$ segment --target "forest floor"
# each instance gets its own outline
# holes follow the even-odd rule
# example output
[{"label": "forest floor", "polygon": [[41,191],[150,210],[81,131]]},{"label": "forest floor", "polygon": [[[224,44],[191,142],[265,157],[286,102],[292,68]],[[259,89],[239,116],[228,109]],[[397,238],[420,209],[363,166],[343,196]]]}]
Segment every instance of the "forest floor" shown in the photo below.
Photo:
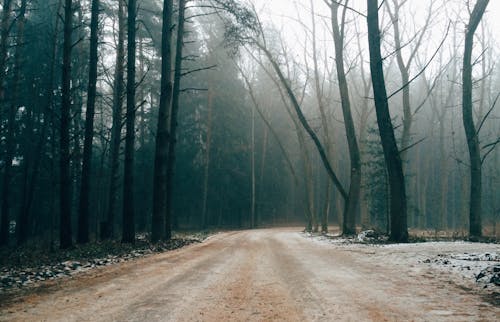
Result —
[{"label": "forest floor", "polygon": [[301,233],[299,228],[282,228],[219,233],[200,243],[194,243],[182,248],[81,272],[70,277],[43,282],[41,287],[0,299],[0,321],[242,321],[498,321],[500,317],[500,289],[494,277],[500,264],[499,244],[460,242],[434,242],[399,244],[382,244]]}]

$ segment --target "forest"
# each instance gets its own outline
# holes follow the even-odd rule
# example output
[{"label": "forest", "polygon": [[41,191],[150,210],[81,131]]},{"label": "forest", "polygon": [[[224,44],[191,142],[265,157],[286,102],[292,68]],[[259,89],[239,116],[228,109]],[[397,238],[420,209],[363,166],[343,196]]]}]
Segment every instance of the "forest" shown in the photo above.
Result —
[{"label": "forest", "polygon": [[303,0],[280,4],[274,1],[197,0],[2,0],[0,14],[0,246],[9,247],[33,243],[66,249],[74,245],[110,239],[133,244],[138,233],[144,233],[153,241],[170,240],[172,232],[186,230],[233,229],[299,225],[309,232],[327,233],[330,226],[337,226],[346,237],[368,228],[387,234],[392,242],[406,242],[418,230],[475,240],[500,236],[500,109],[498,101],[500,95],[499,42],[488,0],[368,1]]}]

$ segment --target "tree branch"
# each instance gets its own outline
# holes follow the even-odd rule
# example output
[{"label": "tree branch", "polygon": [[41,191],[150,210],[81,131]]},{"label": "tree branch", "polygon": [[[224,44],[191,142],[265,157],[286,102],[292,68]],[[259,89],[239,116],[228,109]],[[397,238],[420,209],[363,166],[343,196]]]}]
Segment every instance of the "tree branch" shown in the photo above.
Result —
[{"label": "tree branch", "polygon": [[199,68],[182,73],[181,76],[182,77],[186,76],[190,74],[202,71],[209,70],[213,69],[217,67],[217,65],[211,65],[211,66]]},{"label": "tree branch", "polygon": [[482,127],[489,116],[493,110],[500,96],[500,92],[499,92],[496,97],[491,107],[485,115],[481,121],[476,132],[476,136],[477,135],[479,134]]},{"label": "tree branch", "polygon": [[399,151],[400,154],[412,148],[425,140],[426,140],[426,137],[423,138],[412,144],[404,148]]},{"label": "tree branch", "polygon": [[440,49],[444,43],[449,33],[451,22],[448,25],[446,33],[437,49],[433,54],[430,59],[420,72],[418,73],[410,80],[400,88],[387,97],[389,98],[388,99],[392,98],[395,95],[408,86],[417,78],[423,73],[437,55]]}]

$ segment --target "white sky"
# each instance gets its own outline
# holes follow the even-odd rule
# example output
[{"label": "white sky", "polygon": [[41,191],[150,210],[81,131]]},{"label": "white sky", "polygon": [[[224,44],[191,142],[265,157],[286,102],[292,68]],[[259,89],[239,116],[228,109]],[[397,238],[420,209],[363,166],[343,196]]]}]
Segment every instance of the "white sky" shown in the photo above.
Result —
[{"label": "white sky", "polygon": [[[271,17],[273,23],[279,26],[283,24],[288,25],[293,24],[293,20],[287,17],[297,18],[297,7],[300,11],[300,14],[303,18],[308,23],[310,19],[308,9],[310,6],[310,0],[252,0],[255,4],[261,15]],[[496,40],[496,44],[500,44],[500,0],[490,0],[487,8],[487,12],[484,18],[492,33]],[[416,8],[416,17],[421,19],[425,16],[427,4],[432,0],[410,0],[406,5],[417,7],[421,5],[422,9]],[[314,0],[315,11],[326,16],[329,16],[329,11],[325,5],[323,0]],[[351,0],[348,5],[362,12],[366,12],[366,0]],[[445,1],[447,9],[453,10],[453,8],[457,8],[460,4],[464,4],[467,0],[452,0],[450,1]],[[361,23],[366,24],[364,17],[359,17]],[[437,4],[444,0],[434,0]],[[476,1],[470,1],[471,7]]]}]

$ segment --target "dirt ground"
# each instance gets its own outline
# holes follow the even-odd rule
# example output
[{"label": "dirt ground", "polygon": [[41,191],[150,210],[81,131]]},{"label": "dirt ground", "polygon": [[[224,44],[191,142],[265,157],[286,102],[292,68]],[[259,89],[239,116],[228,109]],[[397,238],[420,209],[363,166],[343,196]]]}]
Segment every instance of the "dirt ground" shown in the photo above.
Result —
[{"label": "dirt ground", "polygon": [[498,245],[462,243],[448,243],[441,247],[413,244],[405,246],[391,245],[384,247],[360,245],[338,246],[305,236],[297,229],[273,229],[220,233],[199,244],[194,244],[178,250],[83,273],[72,278],[46,285],[35,292],[9,300],[0,305],[0,321],[500,321],[500,307],[486,300],[483,293],[465,282],[422,262],[425,258],[441,252],[473,252],[477,249],[498,251]]}]

